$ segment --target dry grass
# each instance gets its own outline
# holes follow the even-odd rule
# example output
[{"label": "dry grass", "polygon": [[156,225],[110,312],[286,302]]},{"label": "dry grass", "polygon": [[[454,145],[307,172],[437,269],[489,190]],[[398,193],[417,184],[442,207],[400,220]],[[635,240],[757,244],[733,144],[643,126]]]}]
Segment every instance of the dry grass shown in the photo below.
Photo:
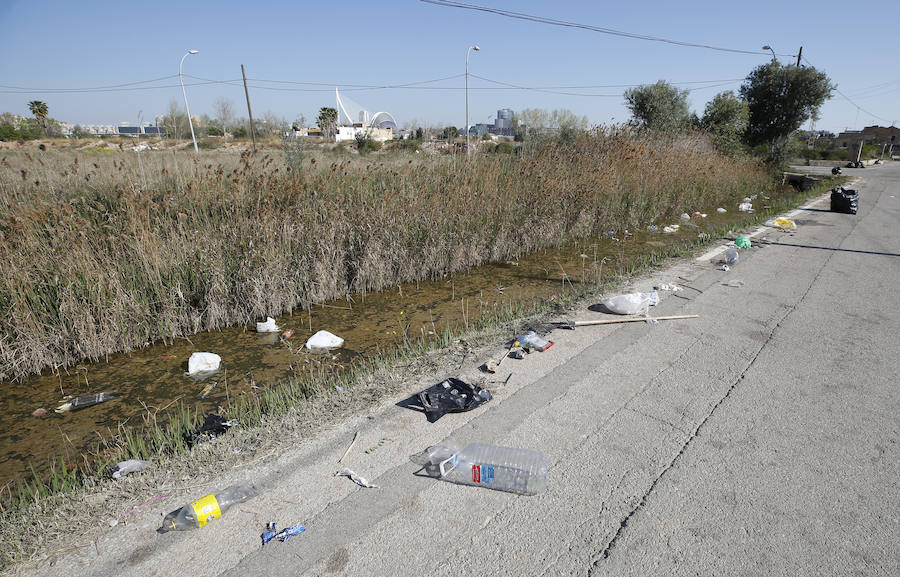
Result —
[{"label": "dry grass", "polygon": [[291,172],[277,151],[256,155],[217,151],[196,157],[171,151],[88,150],[8,151],[0,152],[0,378],[9,379],[165,339],[236,324],[360,292],[373,291],[401,282],[435,277],[615,229],[634,226],[760,191],[769,179],[755,163],[725,161],[699,137],[644,137],[617,128],[588,133],[569,146],[550,142],[523,149],[520,155],[481,155],[471,163],[458,156],[427,157],[399,152],[356,157],[338,152],[312,154]]}]

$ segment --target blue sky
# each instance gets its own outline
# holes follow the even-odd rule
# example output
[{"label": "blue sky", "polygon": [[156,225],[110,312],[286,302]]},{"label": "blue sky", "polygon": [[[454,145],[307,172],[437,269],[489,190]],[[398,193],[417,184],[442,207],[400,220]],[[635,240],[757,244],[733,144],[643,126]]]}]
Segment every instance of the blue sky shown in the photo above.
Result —
[{"label": "blue sky", "polygon": [[[807,61],[829,75],[846,98],[838,94],[824,106],[817,128],[835,131],[900,121],[900,65],[888,58],[889,46],[897,44],[900,2],[883,2],[858,6],[837,1],[655,2],[468,0],[472,4],[672,40],[761,53],[743,54],[633,39],[409,0],[322,2],[85,1],[81,2],[0,0],[0,111],[28,115],[26,102],[37,99],[48,103],[51,117],[74,124],[115,124],[149,119],[168,110],[171,101],[183,104],[178,77],[178,63],[188,48],[200,51],[184,60],[184,75],[192,114],[213,114],[213,105],[220,96],[231,100],[238,115],[247,116],[239,65],[246,65],[254,117],[268,112],[292,121],[302,114],[311,122],[321,106],[334,106],[334,87],[371,111],[389,111],[401,125],[465,125],[464,71],[467,46],[478,44],[482,49],[469,57],[469,122],[491,122],[498,108],[566,108],[598,125],[629,119],[622,95],[627,85],[648,84],[662,79],[692,90],[688,102],[698,113],[718,91],[737,90],[750,69],[770,59],[760,48],[769,43],[783,62],[794,62],[800,45]],[[408,87],[369,88],[435,81]]]}]

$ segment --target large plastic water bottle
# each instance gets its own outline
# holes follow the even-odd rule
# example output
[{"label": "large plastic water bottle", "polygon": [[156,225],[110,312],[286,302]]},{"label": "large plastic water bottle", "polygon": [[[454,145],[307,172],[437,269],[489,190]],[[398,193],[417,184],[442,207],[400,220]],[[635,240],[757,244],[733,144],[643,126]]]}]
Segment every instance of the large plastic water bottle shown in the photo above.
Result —
[{"label": "large plastic water bottle", "polygon": [[220,492],[202,497],[168,514],[165,518],[162,525],[158,531],[162,533],[177,530],[188,530],[198,528],[217,518],[229,508],[259,494],[257,490],[252,484],[239,484],[227,488]]},{"label": "large plastic water bottle", "polygon": [[454,439],[449,439],[443,443],[429,448],[428,453],[432,463],[438,467],[442,479],[455,483],[482,487],[526,495],[533,495],[546,490],[549,461],[545,453],[531,450],[473,443],[460,450],[459,445]]}]

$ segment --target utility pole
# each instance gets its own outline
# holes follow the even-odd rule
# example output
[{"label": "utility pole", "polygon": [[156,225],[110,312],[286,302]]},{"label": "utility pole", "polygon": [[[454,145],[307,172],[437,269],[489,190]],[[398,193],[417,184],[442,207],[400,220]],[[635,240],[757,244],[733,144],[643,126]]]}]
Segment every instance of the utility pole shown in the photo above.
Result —
[{"label": "utility pole", "polygon": [[801,63],[802,49],[804,48],[801,46],[798,53],[797,58],[797,67],[799,67]]},{"label": "utility pole", "polygon": [[255,154],[256,150],[255,131],[253,122],[252,113],[250,102],[244,65],[241,63],[242,74],[245,91],[245,95],[247,103],[250,126],[251,137],[253,145],[253,151]]}]

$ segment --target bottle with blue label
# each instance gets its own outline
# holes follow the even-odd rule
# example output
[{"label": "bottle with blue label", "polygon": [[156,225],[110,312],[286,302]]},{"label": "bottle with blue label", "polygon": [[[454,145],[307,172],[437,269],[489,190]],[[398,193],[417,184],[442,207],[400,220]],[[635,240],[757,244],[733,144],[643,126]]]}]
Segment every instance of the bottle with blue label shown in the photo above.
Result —
[{"label": "bottle with blue label", "polygon": [[442,479],[455,483],[482,487],[526,495],[538,494],[546,489],[549,464],[548,456],[544,453],[532,450],[473,443],[460,450],[458,443],[452,438],[427,450],[432,464],[436,466]]}]

